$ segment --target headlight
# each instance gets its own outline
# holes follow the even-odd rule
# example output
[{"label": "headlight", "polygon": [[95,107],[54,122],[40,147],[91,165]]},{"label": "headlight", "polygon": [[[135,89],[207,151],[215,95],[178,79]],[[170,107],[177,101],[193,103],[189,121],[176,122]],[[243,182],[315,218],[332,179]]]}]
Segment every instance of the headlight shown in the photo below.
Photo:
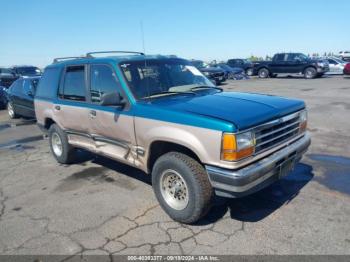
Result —
[{"label": "headlight", "polygon": [[299,115],[300,123],[300,133],[302,133],[306,131],[307,125],[307,118],[308,118],[307,114],[307,110],[302,110],[304,111],[301,111]]},{"label": "headlight", "polygon": [[203,73],[205,76],[209,76],[211,74],[208,72],[204,72]]},{"label": "headlight", "polygon": [[221,155],[221,159],[227,161],[236,161],[246,157],[250,156],[254,153],[255,145],[254,136],[252,132],[245,132],[239,134],[225,133],[223,134]]}]

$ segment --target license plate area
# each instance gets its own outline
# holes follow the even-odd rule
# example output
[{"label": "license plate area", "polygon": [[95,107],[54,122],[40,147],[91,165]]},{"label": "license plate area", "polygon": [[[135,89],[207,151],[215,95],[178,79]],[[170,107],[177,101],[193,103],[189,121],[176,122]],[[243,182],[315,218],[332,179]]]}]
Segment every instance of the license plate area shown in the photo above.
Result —
[{"label": "license plate area", "polygon": [[294,155],[292,155],[282,162],[279,166],[279,178],[282,178],[286,176],[294,169],[296,156]]}]

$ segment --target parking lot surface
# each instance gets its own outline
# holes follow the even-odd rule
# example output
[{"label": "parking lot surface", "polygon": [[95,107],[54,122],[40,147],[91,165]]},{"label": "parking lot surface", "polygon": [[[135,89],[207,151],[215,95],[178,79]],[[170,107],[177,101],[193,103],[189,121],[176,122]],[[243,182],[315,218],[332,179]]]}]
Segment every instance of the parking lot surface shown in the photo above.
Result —
[{"label": "parking lot surface", "polygon": [[207,217],[195,225],[189,226],[174,222],[162,211],[153,194],[149,176],[137,170],[102,157],[82,152],[78,163],[68,166],[58,164],[51,155],[48,144],[34,123],[26,120],[9,121],[5,111],[0,111],[0,254],[60,254],[68,256],[75,254],[201,254],[350,254],[350,102],[350,80],[342,77],[327,77],[322,79],[306,80],[300,78],[252,79],[245,81],[231,81],[222,86],[225,90],[263,93],[305,99],[309,110],[308,128],[312,135],[312,145],[304,158],[290,175],[260,192],[242,199],[218,199]]}]

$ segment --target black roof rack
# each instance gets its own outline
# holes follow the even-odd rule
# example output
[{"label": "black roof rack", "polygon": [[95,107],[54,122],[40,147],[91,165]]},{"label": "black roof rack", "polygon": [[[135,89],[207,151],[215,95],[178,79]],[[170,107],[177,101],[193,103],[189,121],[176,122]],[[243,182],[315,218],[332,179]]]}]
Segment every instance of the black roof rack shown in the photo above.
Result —
[{"label": "black roof rack", "polygon": [[55,58],[53,61],[53,63],[57,63],[61,61],[73,59],[93,58],[94,58],[93,54],[97,54],[114,53],[125,53],[132,54],[145,55],[145,54],[141,52],[127,51],[99,51],[97,52],[90,52],[85,55],[87,56],[67,57],[63,57]]},{"label": "black roof rack", "polygon": [[127,53],[131,54],[146,55],[142,52],[126,51],[99,51],[97,52],[90,52],[86,54],[86,57],[91,58],[95,57],[93,55],[93,54],[97,54],[112,53]]},{"label": "black roof rack", "polygon": [[53,63],[57,63],[64,60],[75,59],[82,59],[86,57],[80,56],[78,57],[63,57],[55,58],[53,61]]}]

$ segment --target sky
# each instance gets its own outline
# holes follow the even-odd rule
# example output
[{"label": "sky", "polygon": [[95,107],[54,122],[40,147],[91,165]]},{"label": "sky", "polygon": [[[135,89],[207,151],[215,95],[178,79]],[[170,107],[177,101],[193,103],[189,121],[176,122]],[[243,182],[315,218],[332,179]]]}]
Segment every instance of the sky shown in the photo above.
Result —
[{"label": "sky", "polygon": [[51,63],[54,57],[82,55],[90,51],[115,50],[141,51],[145,48],[146,53],[153,54],[176,55],[187,59],[218,60],[226,60],[230,58],[248,57],[252,55],[264,57],[279,52],[302,52],[308,54],[330,52],[337,52],[350,49],[349,13],[350,0],[325,1],[319,0],[291,0],[287,1],[269,0],[260,1],[256,0],[245,1],[241,0],[117,0],[59,0],[55,1],[37,0],[0,0],[0,66],[9,66],[17,64],[30,64],[43,67]]}]

